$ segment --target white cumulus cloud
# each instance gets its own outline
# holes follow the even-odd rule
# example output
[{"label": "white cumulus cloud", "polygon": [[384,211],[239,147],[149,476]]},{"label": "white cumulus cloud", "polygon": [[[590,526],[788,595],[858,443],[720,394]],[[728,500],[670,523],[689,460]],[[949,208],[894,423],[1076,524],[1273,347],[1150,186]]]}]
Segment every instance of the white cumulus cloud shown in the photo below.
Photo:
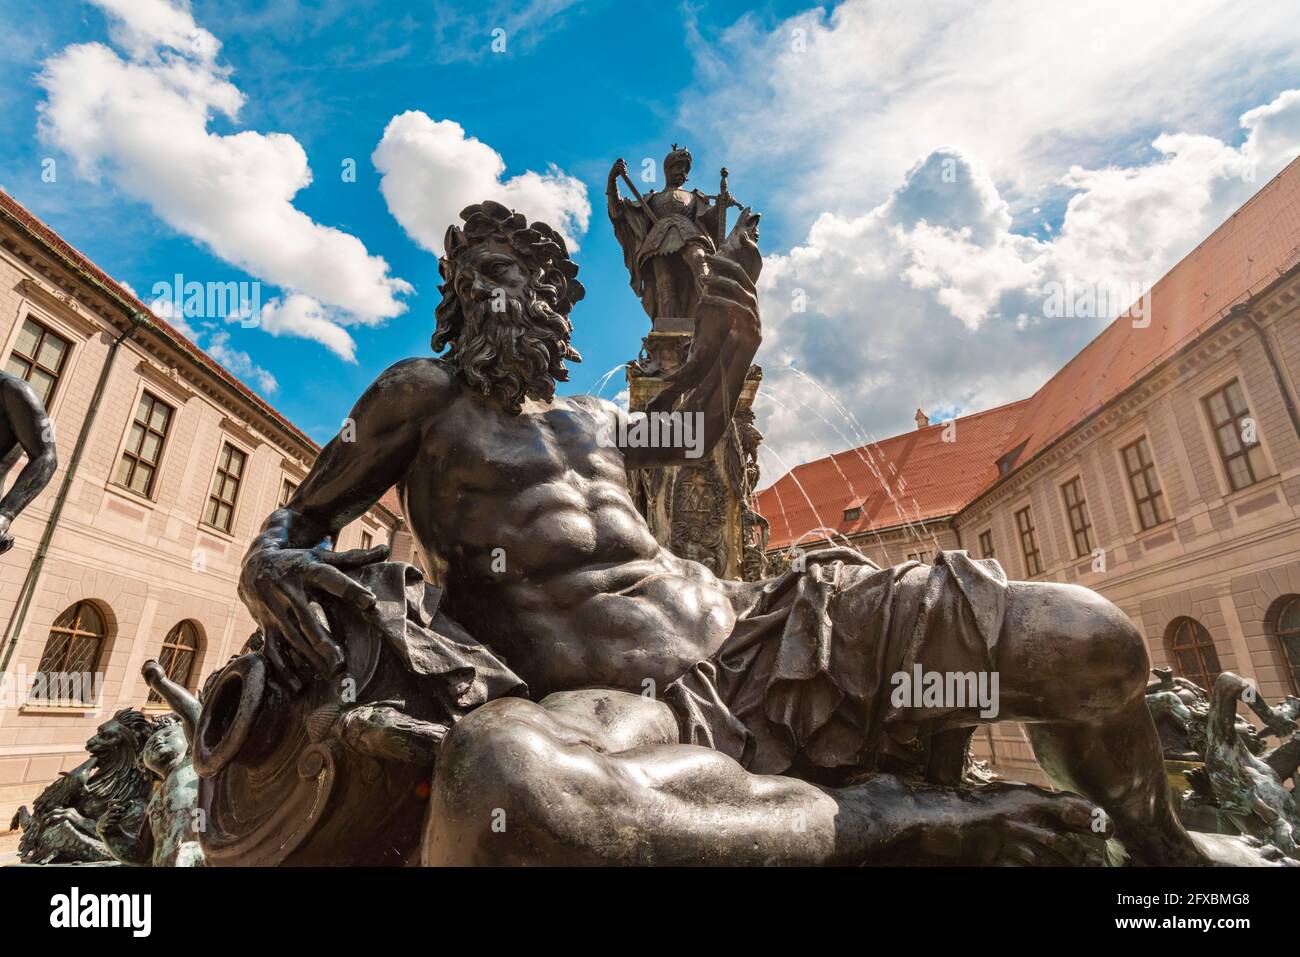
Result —
[{"label": "white cumulus cloud", "polygon": [[297,312],[317,317],[312,321],[282,322],[276,334],[304,334],[349,359],[354,347],[344,325],[376,324],[403,313],[410,284],[392,275],[388,263],[351,234],[315,221],[292,204],[296,194],[311,183],[311,170],[301,145],[290,134],[244,131],[222,134],[210,128],[214,115],[236,122],[245,99],[217,58],[220,47],[214,35],[197,26],[186,4],[159,0],[94,0],[110,18],[110,36],[122,53],[102,43],[75,43],[46,60],[38,80],[46,95],[40,109],[40,133],[46,141],[70,155],[80,176],[108,180],[124,193],[149,205],[170,227],[206,245],[216,256],[312,305]]},{"label": "white cumulus cloud", "polygon": [[272,394],[278,390],[278,383],[273,374],[255,364],[247,352],[231,347],[229,332],[223,330],[212,333],[205,349],[215,360],[241,379],[250,380],[256,389],[266,395]]},{"label": "white cumulus cloud", "polygon": [[760,14],[745,15],[714,41],[693,31],[697,82],[682,99],[681,122],[714,138],[741,183],[745,171],[778,170],[785,185],[776,202],[811,217],[823,210],[844,213],[883,201],[903,170],[943,146],[977,157],[1015,208],[1029,209],[1044,195],[1059,191],[1058,179],[1073,165],[1100,168],[1125,151],[1144,148],[1160,130],[1197,130],[1224,137],[1241,103],[1259,103],[1276,92],[1275,77],[1295,77],[1300,66],[1300,21],[1289,3],[1254,4],[1247,15],[1236,0],[1094,0],[1079,4],[1010,0],[847,0],[832,7],[817,7],[772,24]]},{"label": "white cumulus cloud", "polygon": [[392,118],[371,158],[382,175],[381,190],[389,210],[410,237],[422,247],[441,256],[444,233],[449,225],[460,222],[458,213],[467,206],[490,198],[524,214],[531,221],[541,220],[562,233],[571,253],[578,249],[577,240],[587,229],[591,212],[585,184],[552,165],[545,173],[528,171],[504,180],[506,161],[494,148],[467,134],[461,125],[451,120],[434,120],[422,111],[407,111]]},{"label": "white cumulus cloud", "polygon": [[[772,447],[766,466],[769,482],[798,462],[909,429],[915,409],[967,413],[1028,396],[1300,151],[1300,91],[1288,91],[1240,116],[1245,139],[1236,147],[1205,135],[1163,134],[1152,142],[1157,160],[1141,165],[1070,169],[1059,182],[1071,194],[1058,234],[1044,240],[1014,232],[1007,204],[980,159],[955,149],[938,149],[910,170],[889,198],[859,216],[822,212],[801,242],[785,253],[767,256],[760,286],[765,330],[760,359],[767,373],[759,396],[760,423]],[[1051,283],[1099,291],[1094,314],[1062,317],[1050,310]]]}]

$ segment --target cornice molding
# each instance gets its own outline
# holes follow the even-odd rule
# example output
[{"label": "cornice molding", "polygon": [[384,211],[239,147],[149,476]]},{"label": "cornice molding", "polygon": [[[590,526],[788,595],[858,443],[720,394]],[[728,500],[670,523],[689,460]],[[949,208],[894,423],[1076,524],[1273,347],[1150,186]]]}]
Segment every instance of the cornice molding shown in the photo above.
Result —
[{"label": "cornice molding", "polygon": [[258,447],[268,444],[247,425],[234,419],[227,415],[223,415],[220,424],[221,428],[250,447],[255,451]]},{"label": "cornice molding", "polygon": [[[1082,448],[1126,423],[1149,406],[1164,393],[1250,343],[1254,336],[1242,318],[1229,316],[1218,326],[1212,329],[1139,379],[1126,390],[1058,439],[1045,451],[1001,482],[979,496],[954,516],[958,526],[965,526],[969,518],[979,521],[1008,499],[1021,495],[1026,486],[1048,472],[1060,467],[1062,460],[1078,453]],[[1300,299],[1292,290],[1300,286],[1300,276],[1292,284],[1271,294],[1269,300],[1296,304]]]},{"label": "cornice molding", "polygon": [[136,367],[136,371],[146,382],[155,386],[168,393],[168,395],[182,404],[187,402],[197,394],[189,384],[184,381],[176,367],[159,368],[147,359],[141,358]]},{"label": "cornice molding", "polygon": [[109,331],[109,327],[86,313],[75,297],[67,293],[50,290],[31,277],[23,277],[18,284],[20,294],[42,308],[51,312],[88,338],[104,331]]}]

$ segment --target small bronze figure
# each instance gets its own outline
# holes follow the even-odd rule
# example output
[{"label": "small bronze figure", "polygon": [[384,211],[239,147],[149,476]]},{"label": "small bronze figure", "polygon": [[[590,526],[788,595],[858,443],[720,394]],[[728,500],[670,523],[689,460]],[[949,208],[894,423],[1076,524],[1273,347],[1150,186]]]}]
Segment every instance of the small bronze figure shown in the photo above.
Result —
[{"label": "small bronze figure", "polygon": [[[719,249],[725,238],[725,213],[729,195],[720,204],[696,189],[685,189],[692,163],[690,151],[675,144],[662,163],[667,188],[642,195],[628,176],[627,164],[621,158],[612,166],[607,183],[607,209],[621,247],[633,289],[650,319],[694,317],[699,302],[706,257]],[[625,199],[619,195],[618,181],[621,177],[634,198]]]},{"label": "small bronze figure", "polygon": [[14,540],[10,530],[13,521],[35,498],[49,482],[57,467],[57,453],[53,428],[40,398],[25,380],[6,372],[0,372],[0,483],[5,478],[22,455],[26,454],[28,461],[12,486],[0,501],[0,555],[13,547]]},{"label": "small bronze figure", "polygon": [[148,660],[142,668],[142,674],[150,687],[172,706],[175,715],[165,715],[155,720],[154,731],[140,753],[139,764],[151,775],[153,790],[141,820],[131,819],[137,808],[114,802],[99,820],[96,830],[114,857],[122,863],[158,867],[203,866],[203,853],[198,842],[197,777],[191,763],[191,748],[201,705],[187,690],[169,679],[156,660]]},{"label": "small bronze figure", "polygon": [[1235,673],[1223,672],[1216,678],[1211,694],[1212,704],[1206,734],[1206,760],[1204,773],[1219,809],[1243,833],[1274,846],[1296,860],[1300,860],[1300,807],[1284,781],[1267,762],[1256,755],[1237,729],[1237,703],[1241,700],[1254,701],[1257,697],[1253,687]]},{"label": "small bronze figure", "polygon": [[129,827],[139,828],[150,794],[151,782],[137,764],[138,756],[155,729],[148,717],[136,709],[122,709],[100,726],[85,746],[91,757],[76,768],[61,775],[35,799],[31,813],[26,807],[20,807],[10,827],[23,829],[19,849],[22,862],[37,864],[109,861],[113,856],[96,830],[100,819],[115,805],[114,816]]}]

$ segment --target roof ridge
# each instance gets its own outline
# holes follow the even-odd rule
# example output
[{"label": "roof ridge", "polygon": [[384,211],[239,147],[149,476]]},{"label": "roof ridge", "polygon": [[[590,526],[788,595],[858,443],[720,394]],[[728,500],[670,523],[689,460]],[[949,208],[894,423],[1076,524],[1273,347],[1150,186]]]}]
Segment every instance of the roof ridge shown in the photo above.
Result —
[{"label": "roof ridge", "polygon": [[786,471],[791,471],[824,459],[836,456],[850,455],[865,449],[911,436],[915,436],[933,429],[942,429],[951,421],[966,421],[1008,409],[1013,406],[1031,401],[1032,395],[962,415],[956,416],[951,420],[944,420],[919,428],[907,429],[878,440],[836,451],[793,467]]}]

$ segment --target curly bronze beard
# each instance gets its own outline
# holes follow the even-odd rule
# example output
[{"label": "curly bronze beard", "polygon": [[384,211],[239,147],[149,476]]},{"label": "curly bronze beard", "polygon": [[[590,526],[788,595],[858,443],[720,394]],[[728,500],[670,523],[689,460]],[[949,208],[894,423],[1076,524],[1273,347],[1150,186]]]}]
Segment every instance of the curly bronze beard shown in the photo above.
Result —
[{"label": "curly bronze beard", "polygon": [[569,381],[565,359],[582,360],[571,344],[572,324],[533,289],[529,287],[524,298],[506,298],[504,311],[494,313],[489,300],[462,303],[464,324],[447,358],[470,388],[500,401],[511,414],[519,415],[525,398],[548,402],[554,398],[556,382]]}]

